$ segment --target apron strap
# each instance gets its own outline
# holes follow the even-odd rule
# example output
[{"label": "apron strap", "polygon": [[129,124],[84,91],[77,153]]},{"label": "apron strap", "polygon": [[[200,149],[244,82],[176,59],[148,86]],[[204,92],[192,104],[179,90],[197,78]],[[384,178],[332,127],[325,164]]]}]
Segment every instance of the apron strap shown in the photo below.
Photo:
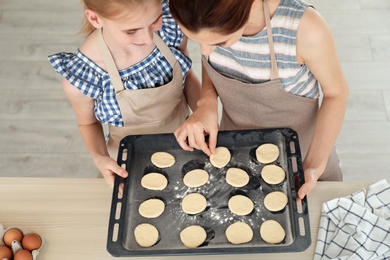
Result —
[{"label": "apron strap", "polygon": [[116,92],[117,93],[124,90],[124,88],[120,75],[113,58],[104,40],[102,33],[102,29],[100,28],[101,29],[97,29],[97,38],[98,46],[107,69],[109,75]]},{"label": "apron strap", "polygon": [[[102,56],[104,62],[107,68],[108,73],[115,89],[116,93],[118,93],[124,90],[124,87],[118,70],[111,54],[104,40],[102,33],[102,28],[97,29],[97,36],[98,46]],[[175,57],[169,48],[166,44],[155,31],[153,34],[153,40],[156,45],[173,69],[173,67],[177,61]]]},{"label": "apron strap", "polygon": [[177,60],[170,49],[158,34],[159,33],[155,32],[153,34],[153,40],[156,45],[163,55],[167,61],[168,61],[172,68],[173,68]]},{"label": "apron strap", "polygon": [[274,45],[272,33],[272,29],[270,19],[270,13],[269,6],[267,0],[265,0],[263,1],[264,7],[264,11],[266,26],[267,35],[268,39],[270,52],[271,64],[271,80],[277,79],[279,78],[277,65],[275,52],[274,49]]}]

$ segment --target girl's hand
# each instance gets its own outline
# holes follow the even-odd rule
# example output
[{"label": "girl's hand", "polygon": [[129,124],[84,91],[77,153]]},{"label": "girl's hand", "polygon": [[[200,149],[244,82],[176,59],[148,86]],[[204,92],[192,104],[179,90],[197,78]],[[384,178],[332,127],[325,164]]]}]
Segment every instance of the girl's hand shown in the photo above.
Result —
[{"label": "girl's hand", "polygon": [[127,171],[118,165],[117,162],[110,157],[108,156],[103,156],[96,160],[95,163],[97,167],[100,171],[108,185],[112,188],[114,187],[115,174],[116,174],[125,179],[128,175]]}]

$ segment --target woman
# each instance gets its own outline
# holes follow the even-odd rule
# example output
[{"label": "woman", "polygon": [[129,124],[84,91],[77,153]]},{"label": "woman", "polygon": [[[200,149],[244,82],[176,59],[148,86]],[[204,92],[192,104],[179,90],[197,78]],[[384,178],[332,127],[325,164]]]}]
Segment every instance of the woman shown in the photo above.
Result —
[{"label": "woman", "polygon": [[[217,96],[221,100],[223,111],[220,127],[223,130],[284,127],[295,129],[299,136],[305,174],[305,183],[298,192],[300,198],[304,198],[314,187],[318,179],[323,180],[342,180],[342,175],[334,145],[341,128],[345,113],[348,94],[348,87],[338,60],[332,35],[324,20],[317,11],[301,0],[249,0],[245,1],[225,0],[170,0],[171,15],[176,19],[185,35],[200,44],[203,68],[202,90],[197,109],[182,126],[175,131],[176,138],[184,150],[200,149],[209,155],[215,152],[218,123]],[[319,109],[320,90],[323,94],[323,99]],[[204,134],[209,134],[209,143],[205,142]]]}]

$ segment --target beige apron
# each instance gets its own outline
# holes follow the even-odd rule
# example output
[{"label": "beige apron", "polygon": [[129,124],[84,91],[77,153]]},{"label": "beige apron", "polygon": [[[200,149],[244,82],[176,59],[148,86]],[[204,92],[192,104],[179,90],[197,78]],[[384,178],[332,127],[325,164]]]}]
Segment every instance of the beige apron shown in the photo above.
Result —
[{"label": "beige apron", "polygon": [[125,90],[117,68],[110,52],[104,41],[101,30],[98,30],[98,42],[99,48],[108,72],[116,92],[116,96],[125,127],[116,127],[109,125],[109,139],[107,145],[110,156],[116,160],[120,141],[127,135],[164,133],[173,133],[185,120],[189,114],[189,109],[182,88],[182,71],[179,63],[164,41],[155,32],[153,40],[157,47],[173,68],[173,77],[171,81],[165,85],[155,88],[132,90]]},{"label": "beige apron", "polygon": [[[268,4],[264,1],[264,9],[271,59],[271,80],[264,83],[256,84],[247,84],[234,79],[223,76],[212,68],[204,56],[202,62],[207,72],[213,83],[222,103],[223,109],[220,127],[221,130],[256,129],[275,128],[291,128],[297,132],[300,143],[302,157],[305,158],[313,135],[318,109],[318,99],[311,99],[287,93],[284,89],[279,78],[272,36],[272,29],[270,23],[270,16]],[[335,149],[333,149],[329,158],[326,170],[319,180],[342,180],[342,175],[337,154]]]}]

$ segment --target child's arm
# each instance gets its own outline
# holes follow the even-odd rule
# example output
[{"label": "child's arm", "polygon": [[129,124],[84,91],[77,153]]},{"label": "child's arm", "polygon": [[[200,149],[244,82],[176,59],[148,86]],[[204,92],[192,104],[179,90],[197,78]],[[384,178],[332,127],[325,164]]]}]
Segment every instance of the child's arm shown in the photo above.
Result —
[{"label": "child's arm", "polygon": [[103,130],[101,124],[94,115],[94,100],[91,98],[85,95],[65,79],[62,80],[63,86],[65,94],[72,105],[77,118],[78,126],[83,140],[95,164],[102,174],[111,188],[114,184],[114,175],[117,174],[123,177],[127,177],[127,172],[116,163],[116,161],[111,158],[108,153]]},{"label": "child's arm", "polygon": [[320,83],[323,94],[323,100],[318,115],[312,140],[306,157],[304,161],[305,179],[306,182],[298,192],[301,199],[310,192],[314,187],[318,179],[324,171],[327,164],[328,158],[341,129],[346,107],[348,95],[348,87],[337,56],[336,49],[332,34],[326,23],[319,13],[312,8],[308,8],[304,14],[298,29],[297,40],[297,49],[298,59],[301,64],[306,64],[309,69]]},{"label": "child's arm", "polygon": [[197,101],[199,100],[200,94],[200,83],[198,79],[192,69],[188,71],[185,82],[184,90],[184,94],[186,98],[188,104],[192,111],[195,111],[197,107]]}]

